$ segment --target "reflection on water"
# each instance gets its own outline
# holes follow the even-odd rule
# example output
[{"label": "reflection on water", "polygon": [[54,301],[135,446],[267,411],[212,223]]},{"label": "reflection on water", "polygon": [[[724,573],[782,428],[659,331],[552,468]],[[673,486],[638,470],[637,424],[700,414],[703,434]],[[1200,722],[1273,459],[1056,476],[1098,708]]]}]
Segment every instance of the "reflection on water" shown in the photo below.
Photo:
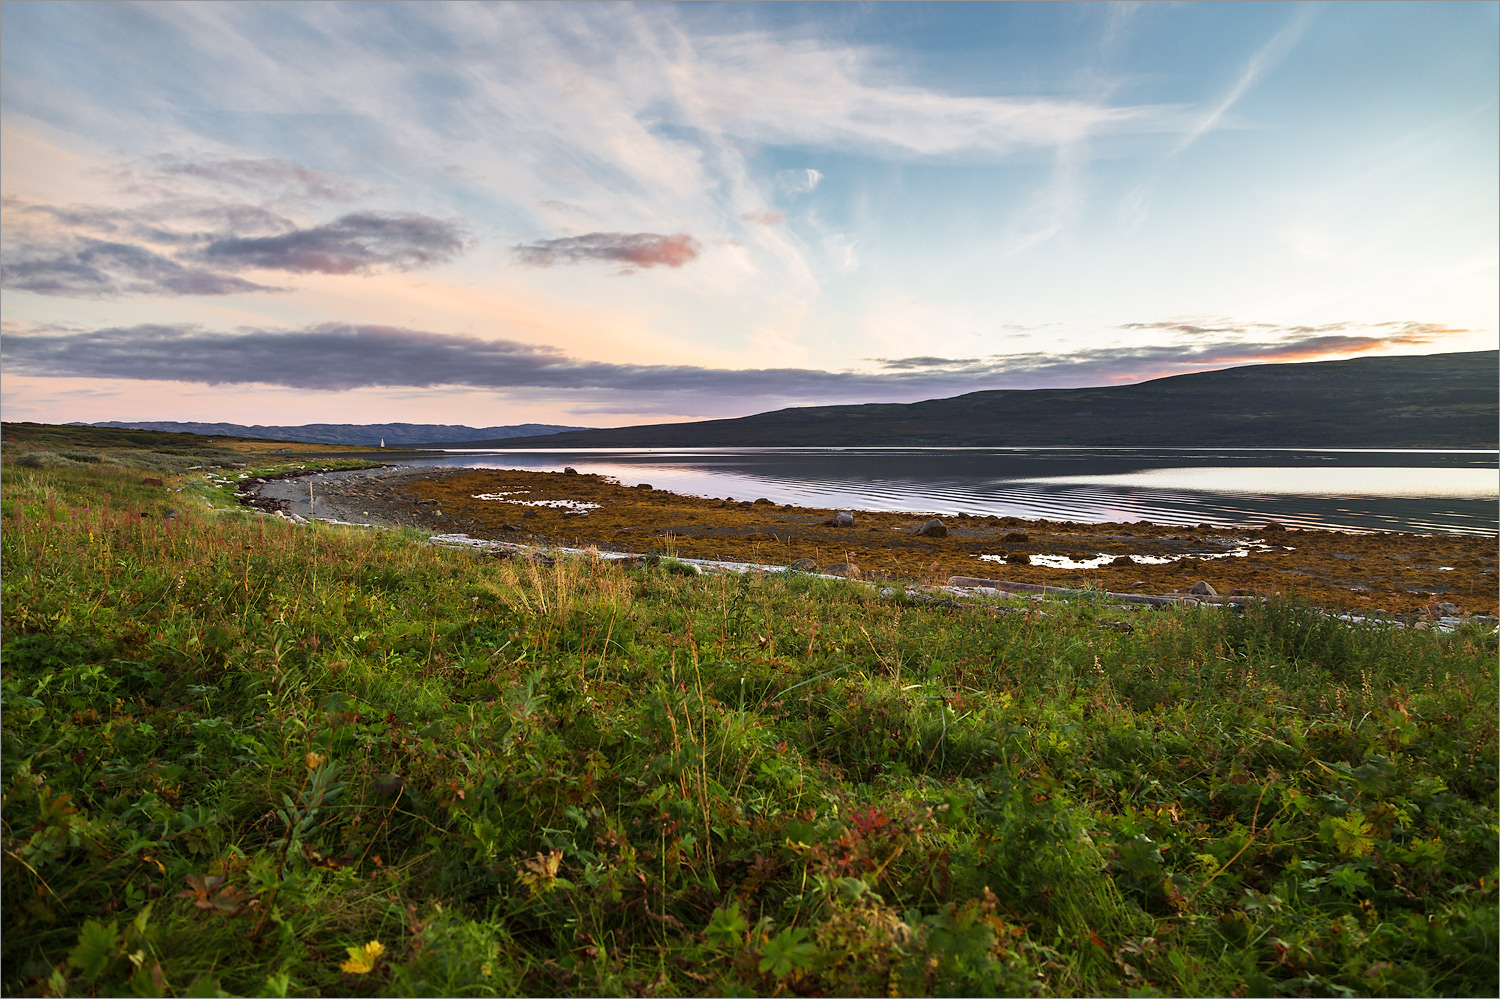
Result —
[{"label": "reflection on water", "polygon": [[630,486],[644,482],[679,493],[741,499],[763,498],[802,506],[948,514],[960,512],[1089,522],[1144,521],[1173,524],[1258,525],[1272,519],[1288,526],[1427,533],[1490,533],[1496,530],[1500,482],[1495,451],[1356,451],[1155,449],[746,449],[635,449],[445,453],[416,463],[467,467],[560,470],[565,466],[613,477]]}]

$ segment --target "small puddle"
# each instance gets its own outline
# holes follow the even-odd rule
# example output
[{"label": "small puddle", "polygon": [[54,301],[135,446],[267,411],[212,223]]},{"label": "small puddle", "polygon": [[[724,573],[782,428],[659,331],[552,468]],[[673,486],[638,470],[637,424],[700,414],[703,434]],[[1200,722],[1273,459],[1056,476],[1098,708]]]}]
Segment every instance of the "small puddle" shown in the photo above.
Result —
[{"label": "small puddle", "polygon": [[[1255,541],[1242,541],[1239,547],[1221,552],[1188,552],[1167,556],[1160,556],[1131,554],[1122,557],[1135,564],[1150,565],[1168,564],[1186,558],[1204,560],[1247,556],[1255,552],[1265,552],[1278,550],[1292,551],[1296,549],[1289,546],[1275,546]],[[1065,555],[1031,554],[1030,559],[1031,565],[1062,569],[1094,569],[1108,565],[1121,556],[1101,552],[1096,556],[1084,559],[1076,559]],[[1002,555],[979,555],[980,560],[1006,563],[1007,557]]]},{"label": "small puddle", "polygon": [[496,492],[490,493],[472,494],[472,498],[487,501],[501,501],[523,506],[557,508],[584,511],[600,509],[600,504],[581,501],[565,500],[529,500],[513,498],[520,493],[510,492]]}]

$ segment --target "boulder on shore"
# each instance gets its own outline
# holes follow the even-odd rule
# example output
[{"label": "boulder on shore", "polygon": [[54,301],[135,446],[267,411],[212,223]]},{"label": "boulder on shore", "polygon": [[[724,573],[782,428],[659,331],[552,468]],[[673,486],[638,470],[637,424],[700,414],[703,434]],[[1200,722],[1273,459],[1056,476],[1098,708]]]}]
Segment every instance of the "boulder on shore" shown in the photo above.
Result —
[{"label": "boulder on shore", "polygon": [[947,528],[939,518],[932,518],[919,527],[915,533],[919,536],[945,538],[948,534]]},{"label": "boulder on shore", "polygon": [[825,574],[844,577],[857,580],[861,578],[861,574],[859,569],[855,565],[847,563],[837,563],[827,567],[823,571]]},{"label": "boulder on shore", "polygon": [[1196,595],[1207,596],[1219,596],[1214,587],[1205,580],[1198,580],[1189,587],[1186,592]]},{"label": "boulder on shore", "polygon": [[816,572],[818,568],[817,564],[813,559],[803,557],[792,562],[785,568],[792,570],[806,572]]},{"label": "boulder on shore", "polygon": [[836,527],[850,527],[854,525],[854,519],[852,511],[839,511],[825,524]]}]

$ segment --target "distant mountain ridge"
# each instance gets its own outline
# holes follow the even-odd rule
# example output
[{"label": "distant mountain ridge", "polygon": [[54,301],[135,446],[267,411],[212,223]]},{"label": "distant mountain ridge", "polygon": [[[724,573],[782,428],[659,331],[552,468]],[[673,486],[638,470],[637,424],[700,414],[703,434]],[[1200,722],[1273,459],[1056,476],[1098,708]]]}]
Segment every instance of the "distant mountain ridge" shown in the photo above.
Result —
[{"label": "distant mountain ridge", "polygon": [[791,446],[1027,446],[1393,448],[1494,448],[1500,429],[1500,351],[1473,352],[1254,365],[1166,377],[1130,385],[1069,389],[995,390],[908,404],[869,404],[790,408],[736,419],[566,432],[543,437],[470,439],[460,446],[479,448]]},{"label": "distant mountain ridge", "polygon": [[164,421],[111,421],[86,424],[97,427],[149,430],[340,445],[379,445],[383,440],[388,447],[405,447],[420,444],[437,445],[479,437],[519,438],[590,429],[563,425],[530,424],[477,428],[467,426],[400,423],[358,425],[352,424],[310,424],[298,426],[274,426]]}]

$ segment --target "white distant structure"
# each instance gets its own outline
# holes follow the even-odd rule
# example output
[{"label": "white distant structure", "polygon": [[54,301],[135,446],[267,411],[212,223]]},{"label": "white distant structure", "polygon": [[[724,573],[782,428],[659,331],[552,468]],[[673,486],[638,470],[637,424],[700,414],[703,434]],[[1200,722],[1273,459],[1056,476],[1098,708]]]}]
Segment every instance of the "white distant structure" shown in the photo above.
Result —
[{"label": "white distant structure", "polygon": [[386,447],[386,445],[385,440],[386,439],[382,438],[380,444],[381,449]]}]

